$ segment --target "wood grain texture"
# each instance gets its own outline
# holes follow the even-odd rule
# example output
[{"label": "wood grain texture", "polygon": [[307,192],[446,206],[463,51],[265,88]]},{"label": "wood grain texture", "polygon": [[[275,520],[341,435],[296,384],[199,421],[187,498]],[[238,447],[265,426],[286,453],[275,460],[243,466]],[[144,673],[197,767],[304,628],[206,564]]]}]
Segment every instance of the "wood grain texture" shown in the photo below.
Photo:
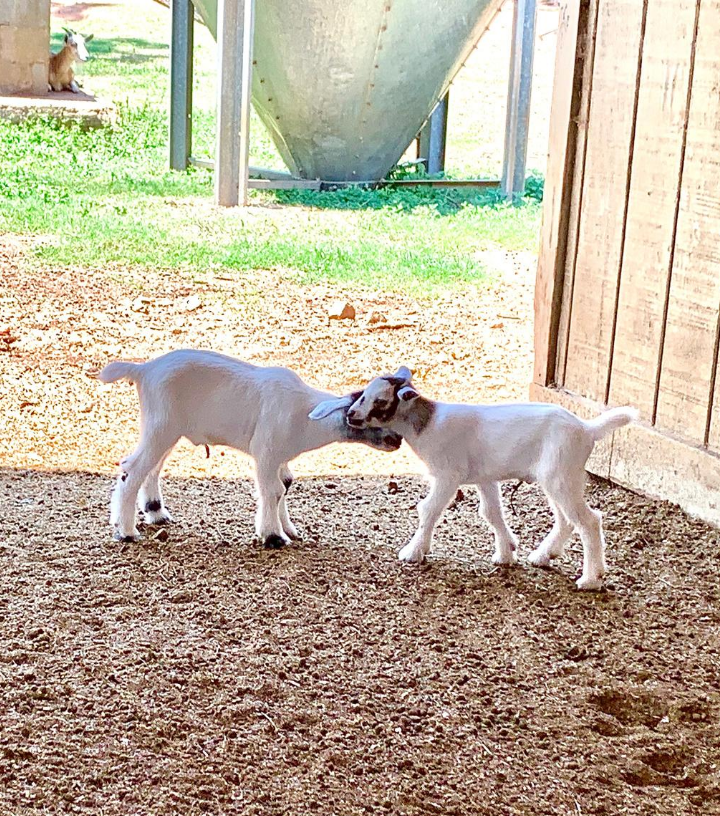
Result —
[{"label": "wood grain texture", "polygon": [[541,242],[535,293],[535,350],[533,380],[543,386],[554,379],[556,345],[565,261],[564,240],[569,228],[568,219],[569,197],[573,181],[576,125],[574,120],[579,90],[579,76],[583,63],[578,61],[578,40],[581,10],[581,0],[568,0],[560,10],[550,125],[548,166],[545,180]]},{"label": "wood grain texture", "polygon": [[569,329],[572,311],[579,231],[582,212],[581,206],[586,164],[588,125],[592,88],[597,20],[601,0],[584,0],[583,5],[586,9],[584,31],[579,35],[578,56],[582,66],[580,97],[577,114],[574,167],[569,198],[569,208],[564,268],[562,272],[562,289],[558,330],[555,372],[555,383],[559,386],[564,385],[567,360]]},{"label": "wood grain texture", "polygon": [[623,222],[628,184],[628,164],[631,152],[639,56],[644,4],[638,0],[601,0],[597,25],[592,93],[587,139],[587,152],[573,298],[568,341],[568,358],[564,386],[575,393],[604,401],[614,319],[618,275],[622,252]]},{"label": "wood grain texture", "polygon": [[655,404],[655,393],[665,306],[665,293],[670,272],[675,231],[694,36],[697,0],[650,0],[643,50],[643,62],[637,113],[633,169],[628,204],[627,221],[610,383],[610,404],[629,403],[640,409],[643,418],[651,422]]},{"label": "wood grain texture", "polygon": [[[720,304],[720,200],[718,184],[720,173],[720,0],[703,0],[700,11],[691,104],[688,117],[687,144],[681,190],[681,201],[669,298],[656,419],[657,426],[700,444],[705,442],[715,365],[716,337]],[[717,422],[713,427],[713,444],[717,444]]]}]

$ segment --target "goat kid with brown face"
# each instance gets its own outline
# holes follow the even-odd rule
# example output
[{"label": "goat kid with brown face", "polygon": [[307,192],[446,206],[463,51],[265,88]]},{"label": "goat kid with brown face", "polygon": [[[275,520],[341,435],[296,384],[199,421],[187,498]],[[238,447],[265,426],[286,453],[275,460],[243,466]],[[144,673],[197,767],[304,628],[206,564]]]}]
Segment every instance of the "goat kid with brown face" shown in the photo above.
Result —
[{"label": "goat kid with brown face", "polygon": [[[494,563],[508,565],[516,562],[517,538],[507,525],[501,501],[500,482],[510,480],[536,482],[543,488],[556,519],[552,530],[529,557],[530,564],[545,566],[563,554],[566,543],[577,528],[583,542],[583,571],[576,585],[583,590],[600,590],[606,570],[605,547],[600,513],[590,508],[584,499],[585,465],[596,441],[636,419],[638,413],[632,408],[615,408],[588,422],[560,407],[547,404],[512,404],[485,406],[439,403],[422,397],[412,385],[410,370],[402,366],[395,374],[374,378],[347,411],[347,423],[354,428],[382,427],[402,435],[428,468],[432,490],[418,506],[419,526],[409,543],[399,551],[400,560],[420,563],[431,550],[434,527],[462,484],[476,484],[480,498],[480,511],[495,533]],[[319,404],[309,416],[319,420],[333,409],[334,401]]]},{"label": "goat kid with brown face", "polygon": [[68,90],[78,94],[80,90],[75,78],[73,67],[76,62],[86,62],[89,58],[89,53],[86,46],[93,38],[93,34],[85,36],[66,28],[63,48],[58,53],[50,55],[49,70],[49,89],[57,92]]}]

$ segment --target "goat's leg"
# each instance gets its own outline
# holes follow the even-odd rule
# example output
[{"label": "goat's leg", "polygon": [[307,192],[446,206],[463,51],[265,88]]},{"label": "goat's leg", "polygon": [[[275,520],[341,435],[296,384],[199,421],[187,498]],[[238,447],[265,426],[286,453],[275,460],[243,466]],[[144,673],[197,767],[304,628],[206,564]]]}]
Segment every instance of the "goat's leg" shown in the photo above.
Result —
[{"label": "goat's leg", "polygon": [[135,525],[136,519],[136,502],[138,491],[150,473],[161,461],[164,454],[177,440],[162,439],[159,435],[146,434],[143,438],[138,447],[131,455],[121,462],[121,472],[112,494],[110,522],[114,530],[114,537],[118,540],[134,540],[140,537]]},{"label": "goat's leg", "polygon": [[173,521],[172,517],[165,505],[160,484],[160,474],[166,460],[172,448],[163,455],[158,463],[149,473],[140,489],[138,496],[138,504],[144,515],[145,522],[150,525],[162,525]]},{"label": "goat's leg", "polygon": [[300,540],[300,535],[297,529],[290,519],[287,504],[287,495],[293,482],[293,476],[286,463],[279,468],[279,475],[284,487],[284,492],[279,502],[278,507],[280,521],[283,530],[288,537],[293,540]]},{"label": "goat's leg", "polygon": [[459,480],[450,476],[434,477],[429,495],[418,504],[419,522],[419,527],[408,544],[400,550],[398,556],[401,561],[420,563],[431,550],[434,528],[441,515],[456,494],[459,486]]},{"label": "goat's leg", "polygon": [[574,528],[556,502],[548,497],[549,504],[553,512],[555,521],[552,529],[528,557],[529,563],[541,567],[548,567],[551,560],[562,556],[567,542],[572,535]]},{"label": "goat's leg", "polygon": [[69,88],[71,92],[75,93],[79,93],[80,89],[77,82],[73,79],[72,79],[69,84]]},{"label": "goat's leg", "polygon": [[543,486],[550,498],[554,501],[569,523],[579,531],[583,546],[583,568],[581,576],[576,582],[579,590],[599,590],[602,586],[602,580],[606,572],[605,553],[605,544],[602,526],[602,516],[600,512],[590,508],[583,497],[584,473],[573,480],[562,479]]},{"label": "goat's leg", "polygon": [[256,462],[256,481],[258,496],[258,505],[256,515],[256,534],[266,548],[277,549],[289,543],[291,539],[285,534],[280,518],[280,502],[285,493],[285,486],[280,477],[280,466],[275,463],[270,464],[261,460]]},{"label": "goat's leg", "polygon": [[495,538],[495,549],[492,559],[492,563],[500,565],[508,565],[516,562],[517,539],[508,526],[504,514],[499,483],[493,482],[491,483],[479,483],[477,487],[480,499],[480,514],[493,529]]}]

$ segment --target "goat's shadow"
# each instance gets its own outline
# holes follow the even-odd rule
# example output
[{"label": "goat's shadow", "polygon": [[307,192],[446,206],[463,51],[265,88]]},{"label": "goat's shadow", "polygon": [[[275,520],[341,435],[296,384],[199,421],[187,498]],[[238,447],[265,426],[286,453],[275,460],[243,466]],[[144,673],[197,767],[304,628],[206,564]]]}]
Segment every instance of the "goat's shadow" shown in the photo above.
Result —
[{"label": "goat's shadow", "polygon": [[[396,551],[409,540],[417,525],[416,503],[428,492],[426,483],[421,477],[345,476],[331,475],[296,479],[288,496],[289,513],[301,532],[301,540],[279,550],[266,550],[255,540],[254,517],[256,507],[253,482],[249,479],[203,478],[169,478],[162,481],[165,501],[176,522],[165,527],[141,526],[143,535],[139,542],[121,545],[112,541],[108,520],[108,505],[113,476],[82,472],[52,472],[0,469],[0,535],[8,547],[32,554],[32,561],[42,562],[47,555],[47,540],[55,541],[55,549],[72,551],[79,537],[86,543],[88,570],[115,558],[114,553],[134,561],[144,560],[152,549],[156,557],[176,559],[178,552],[200,580],[215,552],[237,562],[301,565],[317,551],[333,550],[338,563],[358,560],[358,553],[383,562],[396,579],[414,586],[425,581],[436,589],[463,586],[466,590],[501,595],[520,592],[544,605],[549,593],[560,593],[563,602],[583,609],[595,595],[575,592],[573,579],[581,564],[580,542],[573,543],[557,568],[542,571],[525,563],[527,554],[549,530],[553,519],[540,490],[531,485],[514,497],[518,512],[509,519],[520,540],[519,565],[509,568],[492,566],[493,537],[490,528],[479,519],[477,497],[469,488],[447,509],[437,528],[434,552],[424,565],[403,565],[395,560]],[[617,488],[596,481],[591,487],[594,504],[611,505]],[[612,586],[620,572],[619,596],[632,586],[611,558]],[[649,522],[641,528],[644,536],[652,525],[652,503],[636,497]],[[606,592],[604,601],[612,601],[618,593]],[[511,487],[504,489],[506,505]]]}]

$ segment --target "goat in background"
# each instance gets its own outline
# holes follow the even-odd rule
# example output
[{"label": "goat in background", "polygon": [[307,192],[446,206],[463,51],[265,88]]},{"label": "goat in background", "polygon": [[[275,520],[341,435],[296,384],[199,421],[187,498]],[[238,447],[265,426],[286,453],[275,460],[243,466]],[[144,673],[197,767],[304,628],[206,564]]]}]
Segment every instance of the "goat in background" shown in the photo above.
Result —
[{"label": "goat in background", "polygon": [[85,36],[65,28],[64,46],[59,52],[50,56],[49,71],[49,89],[58,92],[68,89],[74,93],[79,93],[80,89],[76,81],[73,67],[76,62],[86,62],[90,57],[86,46],[93,38],[93,34]]}]

